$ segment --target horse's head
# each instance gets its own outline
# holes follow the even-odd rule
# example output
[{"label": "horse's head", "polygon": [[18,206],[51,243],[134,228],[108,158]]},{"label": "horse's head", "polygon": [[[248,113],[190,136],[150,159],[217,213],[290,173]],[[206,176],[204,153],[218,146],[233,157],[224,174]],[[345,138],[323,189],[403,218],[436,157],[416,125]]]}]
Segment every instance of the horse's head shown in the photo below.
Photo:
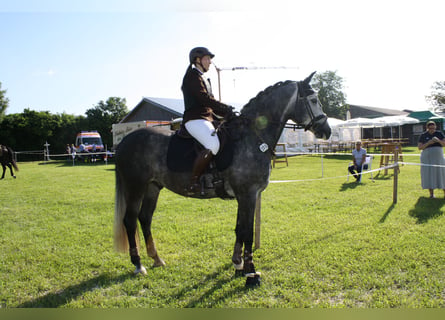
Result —
[{"label": "horse's head", "polygon": [[323,110],[317,94],[310,85],[310,82],[315,72],[314,72],[304,80],[297,83],[298,89],[298,94],[294,111],[291,117],[296,123],[305,127],[305,130],[310,130],[318,138],[328,139],[331,134],[331,129],[327,121],[327,117]]}]

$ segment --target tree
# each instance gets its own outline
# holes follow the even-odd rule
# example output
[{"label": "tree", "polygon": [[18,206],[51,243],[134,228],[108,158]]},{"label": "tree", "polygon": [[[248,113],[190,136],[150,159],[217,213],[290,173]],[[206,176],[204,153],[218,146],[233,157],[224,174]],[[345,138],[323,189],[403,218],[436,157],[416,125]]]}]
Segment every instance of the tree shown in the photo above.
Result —
[{"label": "tree", "polygon": [[4,117],[7,107],[8,109],[9,103],[9,99],[5,97],[6,91],[7,90],[1,90],[1,81],[0,83],[0,120]]},{"label": "tree", "polygon": [[342,78],[336,74],[336,71],[326,71],[324,72],[315,74],[312,80],[312,87],[318,91],[318,96],[321,103],[324,111],[328,117],[333,117],[341,119],[345,119],[348,106],[346,103],[346,95],[341,91],[343,88],[343,78]]},{"label": "tree", "polygon": [[[29,151],[42,150],[45,142],[49,142],[50,146],[51,153],[64,153],[66,144],[74,143],[75,139],[76,133],[82,129],[85,125],[86,118],[82,116],[78,116],[63,114],[51,115],[48,110],[39,112],[28,109],[24,109],[23,113],[11,114],[5,116],[1,122],[0,139],[1,143],[11,146],[17,151]],[[29,158],[25,160],[38,160]]]},{"label": "tree", "polygon": [[117,97],[111,97],[105,102],[101,100],[95,107],[87,110],[86,112],[88,123],[89,128],[85,128],[88,130],[97,130],[101,134],[103,141],[104,145],[112,146],[112,134],[111,130],[113,124],[120,122],[125,116],[128,112],[126,104],[126,99]]},{"label": "tree", "polygon": [[445,111],[445,81],[437,81],[431,86],[432,91],[431,95],[427,96],[426,95],[426,100],[432,105],[435,111]]}]

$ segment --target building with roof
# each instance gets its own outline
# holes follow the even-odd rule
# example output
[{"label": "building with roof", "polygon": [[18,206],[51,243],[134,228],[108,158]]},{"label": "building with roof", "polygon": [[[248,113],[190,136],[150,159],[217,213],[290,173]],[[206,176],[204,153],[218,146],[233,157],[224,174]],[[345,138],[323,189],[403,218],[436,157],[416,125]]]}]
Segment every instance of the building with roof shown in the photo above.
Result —
[{"label": "building with roof", "polygon": [[120,123],[136,122],[149,120],[150,121],[170,121],[174,119],[182,117],[184,109],[184,104],[182,99],[172,99],[160,98],[144,97],[128,114],[128,115],[121,120]]},{"label": "building with roof", "polygon": [[389,116],[408,115],[410,111],[406,110],[403,110],[403,111],[391,109],[362,106],[349,104],[349,108],[350,118],[375,118],[385,116]]},{"label": "building with roof", "polygon": [[172,134],[171,127],[171,121],[182,117],[184,106],[182,99],[150,98],[145,97],[118,123],[112,125],[113,141],[113,149],[115,149],[122,139],[131,132],[142,128],[154,126],[168,134]]}]

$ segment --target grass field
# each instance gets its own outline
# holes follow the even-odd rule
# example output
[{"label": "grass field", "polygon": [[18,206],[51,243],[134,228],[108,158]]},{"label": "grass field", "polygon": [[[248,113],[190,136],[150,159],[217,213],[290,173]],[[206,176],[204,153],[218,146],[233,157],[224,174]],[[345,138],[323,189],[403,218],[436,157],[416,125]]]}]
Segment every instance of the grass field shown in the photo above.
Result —
[{"label": "grass field", "polygon": [[[363,177],[363,183],[346,182],[346,169],[350,155],[336,156],[299,156],[290,158],[288,168],[279,163],[272,173],[271,180],[306,180],[284,183],[271,183],[262,196],[262,221],[261,248],[254,251],[255,266],[262,274],[262,285],[255,289],[245,289],[243,278],[235,278],[231,258],[235,237],[236,201],[197,200],[180,197],[166,190],[162,191],[153,223],[153,232],[160,255],[168,265],[162,268],[148,268],[148,276],[133,276],[129,255],[116,253],[113,248],[114,188],[114,164],[73,165],[69,163],[20,163],[16,181],[9,176],[0,182],[0,308],[31,307],[95,308],[134,307],[339,307],[377,308],[397,307],[445,307],[445,202],[444,198],[428,199],[428,192],[420,187],[420,167],[411,165],[401,167],[399,178],[398,203],[392,204],[393,174],[377,177],[373,183],[368,175]],[[405,162],[419,162],[415,149],[406,149]],[[152,263],[143,250],[142,260],[147,267]],[[379,157],[375,157],[374,168],[378,166]]]}]

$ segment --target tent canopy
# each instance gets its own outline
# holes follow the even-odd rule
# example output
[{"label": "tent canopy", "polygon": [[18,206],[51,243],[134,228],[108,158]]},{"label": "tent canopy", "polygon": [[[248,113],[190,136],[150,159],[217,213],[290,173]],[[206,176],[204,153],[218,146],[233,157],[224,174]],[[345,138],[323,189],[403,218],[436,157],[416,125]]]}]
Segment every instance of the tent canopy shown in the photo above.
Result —
[{"label": "tent canopy", "polygon": [[408,116],[409,117],[417,119],[421,122],[425,122],[429,120],[434,120],[443,119],[442,117],[430,111],[413,111],[415,112],[411,112]]},{"label": "tent canopy", "polygon": [[401,126],[407,124],[415,124],[421,122],[417,119],[406,116],[399,116],[386,116],[375,118],[369,119],[371,118],[355,118],[345,121],[340,127],[354,127],[369,128],[388,127]]}]

